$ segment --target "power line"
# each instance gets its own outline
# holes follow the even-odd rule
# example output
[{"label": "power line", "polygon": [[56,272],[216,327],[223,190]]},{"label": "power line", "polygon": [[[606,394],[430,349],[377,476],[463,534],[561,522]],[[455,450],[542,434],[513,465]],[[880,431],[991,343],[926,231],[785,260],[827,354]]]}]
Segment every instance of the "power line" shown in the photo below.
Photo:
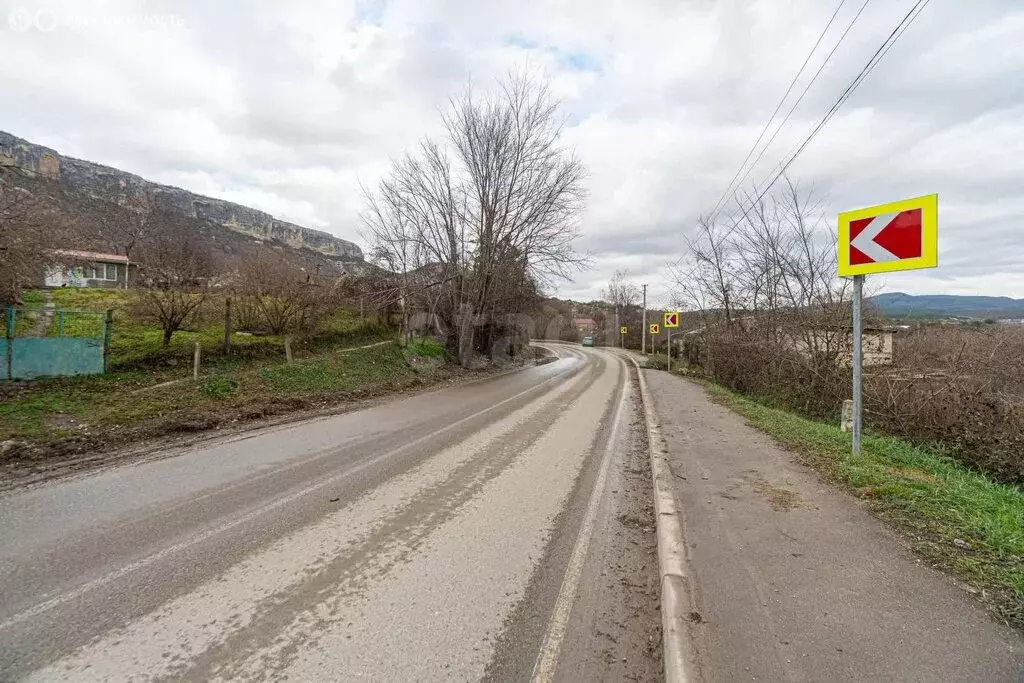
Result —
[{"label": "power line", "polygon": [[797,108],[852,29],[871,0],[865,0],[860,8],[839,38],[832,50],[826,57],[799,97],[793,104],[780,124],[763,148],[758,156],[747,170],[737,187],[741,185],[755,168]]},{"label": "power line", "polygon": [[920,14],[931,0],[916,0],[915,4],[872,56],[859,73],[839,97],[817,125],[781,166],[780,170],[743,212],[745,218],[748,214],[750,209],[763,199],[777,181],[781,178],[796,159],[813,140],[866,78],[877,66],[881,60]]},{"label": "power line", "polygon": [[[737,180],[751,157],[764,137],[765,134],[779,112],[815,52],[820,45],[839,12],[847,0],[840,0],[839,4],[823,30],[798,71],[793,78],[777,106],[765,124],[755,143],[748,152],[743,162],[719,199],[711,213],[712,218],[716,213],[734,185],[738,185]],[[747,171],[748,176],[753,165]],[[743,180],[738,183],[742,184]]]}]

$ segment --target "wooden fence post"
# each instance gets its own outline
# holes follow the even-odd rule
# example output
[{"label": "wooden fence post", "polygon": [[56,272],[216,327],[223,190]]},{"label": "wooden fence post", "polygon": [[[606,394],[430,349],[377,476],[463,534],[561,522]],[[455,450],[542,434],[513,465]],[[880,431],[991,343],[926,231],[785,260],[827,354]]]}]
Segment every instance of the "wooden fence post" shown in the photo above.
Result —
[{"label": "wooden fence post", "polygon": [[6,341],[6,347],[4,363],[5,373],[4,379],[10,380],[13,379],[13,343],[15,324],[15,311],[13,307],[9,307],[5,309],[4,322],[4,334]]},{"label": "wooden fence post", "polygon": [[224,344],[225,352],[230,351],[231,341],[232,309],[232,298],[227,296],[225,306],[224,338]]},{"label": "wooden fence post", "polygon": [[286,363],[291,364],[293,359],[292,356],[291,339],[291,335],[286,335],[284,340],[286,357]]},{"label": "wooden fence post", "polygon": [[195,342],[194,351],[194,357],[193,376],[195,381],[199,381],[199,372],[201,360],[201,346],[200,342]]},{"label": "wooden fence post", "polygon": [[[104,374],[108,371],[113,321],[113,310],[108,308],[105,312],[103,321],[103,368]],[[63,328],[60,332],[63,333]]]}]

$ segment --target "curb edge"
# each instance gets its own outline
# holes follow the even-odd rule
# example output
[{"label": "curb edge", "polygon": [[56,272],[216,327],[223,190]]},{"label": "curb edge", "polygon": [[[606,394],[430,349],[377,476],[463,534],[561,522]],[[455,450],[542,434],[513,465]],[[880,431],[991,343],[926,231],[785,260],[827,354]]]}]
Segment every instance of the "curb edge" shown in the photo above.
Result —
[{"label": "curb edge", "polygon": [[687,683],[696,679],[692,677],[694,654],[690,641],[687,616],[690,611],[690,584],[682,520],[673,495],[673,476],[666,458],[667,446],[654,413],[653,405],[642,368],[635,358],[630,359],[637,371],[647,428],[652,473],[661,594],[662,634],[664,677],[665,683]]}]

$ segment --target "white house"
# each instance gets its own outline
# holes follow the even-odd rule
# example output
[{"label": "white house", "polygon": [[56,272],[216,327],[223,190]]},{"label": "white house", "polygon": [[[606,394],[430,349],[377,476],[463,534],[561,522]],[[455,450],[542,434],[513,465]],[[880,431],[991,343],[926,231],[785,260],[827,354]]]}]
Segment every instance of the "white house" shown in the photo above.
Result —
[{"label": "white house", "polygon": [[128,257],[122,255],[72,250],[59,250],[55,252],[55,263],[47,268],[44,277],[44,286],[52,288],[71,287],[104,288],[126,288],[126,276],[129,283],[133,280],[137,271],[137,265],[129,263]]}]

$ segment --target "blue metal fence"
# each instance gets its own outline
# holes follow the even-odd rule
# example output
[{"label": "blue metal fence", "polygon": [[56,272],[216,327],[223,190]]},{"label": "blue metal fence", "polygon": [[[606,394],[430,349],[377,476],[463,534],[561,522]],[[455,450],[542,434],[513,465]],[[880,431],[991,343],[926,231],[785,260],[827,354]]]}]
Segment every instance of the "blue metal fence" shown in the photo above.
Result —
[{"label": "blue metal fence", "polygon": [[[7,308],[5,314],[5,336],[0,341],[0,358],[4,362],[0,378],[10,380],[97,374],[103,374],[106,370],[110,339],[112,312]],[[35,326],[32,330],[18,329],[19,317]],[[68,324],[69,317],[74,320],[74,324]]]}]

